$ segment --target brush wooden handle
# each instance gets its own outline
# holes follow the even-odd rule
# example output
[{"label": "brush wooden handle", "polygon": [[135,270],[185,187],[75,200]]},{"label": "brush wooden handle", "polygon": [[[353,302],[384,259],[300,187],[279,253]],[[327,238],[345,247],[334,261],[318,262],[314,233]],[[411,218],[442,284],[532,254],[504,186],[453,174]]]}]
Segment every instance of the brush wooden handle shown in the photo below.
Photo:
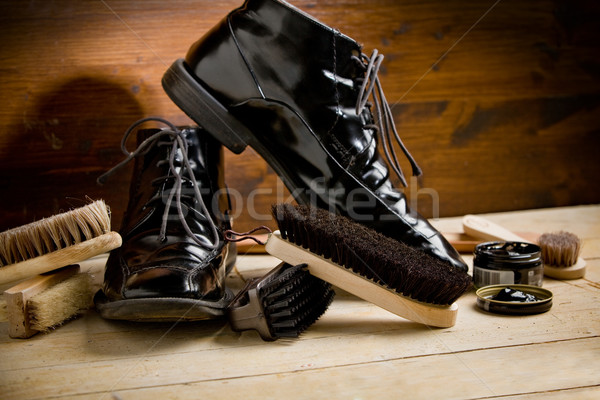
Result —
[{"label": "brush wooden handle", "polygon": [[420,302],[401,295],[395,291],[386,288],[326,259],[281,238],[278,230],[269,236],[266,246],[266,252],[284,261],[294,265],[306,263],[311,274],[342,289],[404,318],[430,326],[446,328],[455,325],[458,307],[456,303],[446,306],[436,305]]},{"label": "brush wooden handle", "polygon": [[30,299],[48,288],[53,286],[78,273],[80,269],[79,265],[71,265],[49,273],[35,276],[18,284],[4,292],[4,296],[7,304],[8,324],[8,333],[11,338],[29,338],[38,332],[31,328],[28,307],[27,303]]},{"label": "brush wooden handle", "polygon": [[[460,232],[442,232],[442,234],[449,243],[460,253],[472,253],[474,250],[477,244],[484,242],[487,239],[476,237]],[[237,247],[238,255],[251,254],[266,254],[265,246],[261,245],[250,239],[245,239],[236,243]],[[521,236],[524,240],[530,242],[539,236],[538,234],[529,232],[516,233]],[[254,237],[262,242],[266,242],[268,239],[268,234],[261,234],[259,235],[254,235]]]},{"label": "brush wooden handle", "polygon": [[462,220],[464,232],[468,235],[490,241],[505,241],[528,242],[528,241],[503,227],[484,218],[473,215],[465,215]]},{"label": "brush wooden handle", "polygon": [[[449,243],[460,253],[472,253],[474,250],[476,245],[483,242],[483,239],[474,237],[460,232],[451,232],[447,233],[443,232],[442,234]],[[265,246],[259,244],[253,240],[249,239],[245,239],[236,243],[238,255],[251,254],[266,254]],[[261,234],[259,235],[252,235],[261,242],[266,242],[268,239],[268,234]]]},{"label": "brush wooden handle", "polygon": [[562,280],[566,280],[579,279],[584,277],[586,272],[586,263],[584,259],[578,256],[577,262],[569,267],[557,266],[546,264],[544,266],[544,275],[556,279]]},{"label": "brush wooden handle", "polygon": [[110,232],[100,236],[69,246],[59,250],[17,263],[0,267],[0,284],[20,280],[54,270],[68,265],[75,264],[118,247],[122,244],[121,236],[115,232]]}]

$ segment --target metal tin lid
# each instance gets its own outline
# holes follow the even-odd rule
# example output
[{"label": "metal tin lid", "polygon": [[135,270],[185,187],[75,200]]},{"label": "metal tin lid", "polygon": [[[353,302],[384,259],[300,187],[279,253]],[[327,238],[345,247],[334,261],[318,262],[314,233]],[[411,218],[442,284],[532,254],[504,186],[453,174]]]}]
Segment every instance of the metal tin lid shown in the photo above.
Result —
[{"label": "metal tin lid", "polygon": [[[543,313],[549,310],[552,305],[553,294],[548,290],[537,286],[529,285],[521,285],[517,284],[513,285],[501,284],[486,286],[481,288],[476,291],[477,299],[477,306],[483,310],[495,313],[513,315],[526,315]],[[527,302],[513,301],[503,301],[493,299],[498,293],[507,288],[509,288],[531,295],[535,296],[536,300]]]},{"label": "metal tin lid", "polygon": [[516,270],[526,268],[530,268],[542,265],[541,250],[539,246],[531,243],[521,242],[510,242],[496,241],[494,242],[485,242],[476,246],[474,253],[474,265],[480,266],[489,269],[507,269]]}]

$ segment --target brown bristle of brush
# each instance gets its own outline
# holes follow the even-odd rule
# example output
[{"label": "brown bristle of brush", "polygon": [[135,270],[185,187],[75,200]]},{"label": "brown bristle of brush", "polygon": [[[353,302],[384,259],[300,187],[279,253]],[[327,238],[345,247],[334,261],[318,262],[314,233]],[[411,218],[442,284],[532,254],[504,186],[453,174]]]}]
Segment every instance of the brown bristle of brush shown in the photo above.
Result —
[{"label": "brown bristle of brush", "polygon": [[282,238],[305,248],[376,283],[387,287],[401,294],[426,303],[445,305],[452,303],[471,287],[472,280],[468,274],[451,265],[410,247],[396,240],[387,237],[367,227],[342,216],[332,214],[325,210],[303,206],[296,206],[289,204],[273,205],[272,212],[278,225]]},{"label": "brown bristle of brush", "polygon": [[581,247],[581,240],[573,233],[562,231],[554,233],[546,233],[541,235],[538,240],[538,244],[540,245],[542,257],[544,264],[560,267],[568,267],[574,265],[578,259]]}]

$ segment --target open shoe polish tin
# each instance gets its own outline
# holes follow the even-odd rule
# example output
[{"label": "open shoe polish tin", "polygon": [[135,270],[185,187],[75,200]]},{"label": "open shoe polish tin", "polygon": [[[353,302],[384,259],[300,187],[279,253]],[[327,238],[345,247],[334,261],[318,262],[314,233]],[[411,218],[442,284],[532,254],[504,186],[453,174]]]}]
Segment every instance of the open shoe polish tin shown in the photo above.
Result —
[{"label": "open shoe polish tin", "polygon": [[[477,306],[486,311],[499,314],[516,315],[525,315],[538,314],[546,312],[552,307],[553,294],[548,290],[537,286],[527,285],[507,285],[502,284],[498,285],[492,285],[480,288],[476,291],[477,301]],[[505,290],[517,291],[523,294],[534,297],[533,300],[525,301],[510,301],[498,299],[498,293]]]},{"label": "open shoe polish tin", "polygon": [[491,285],[504,284],[512,285],[519,284],[537,286],[541,287],[543,280],[543,265],[540,247],[532,243],[518,242],[508,242],[496,241],[482,243],[476,246],[474,253],[473,270],[473,278],[475,287],[480,288]]}]

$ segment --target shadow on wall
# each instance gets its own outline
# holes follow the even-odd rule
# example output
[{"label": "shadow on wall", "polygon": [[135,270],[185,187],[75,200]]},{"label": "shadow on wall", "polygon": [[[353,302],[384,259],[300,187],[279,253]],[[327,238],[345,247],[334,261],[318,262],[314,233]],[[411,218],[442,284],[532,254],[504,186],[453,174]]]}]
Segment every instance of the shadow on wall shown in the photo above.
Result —
[{"label": "shadow on wall", "polygon": [[4,148],[0,149],[2,164],[0,179],[3,195],[0,201],[3,213],[0,229],[4,230],[52,215],[69,208],[83,205],[87,198],[98,199],[103,198],[112,209],[114,227],[118,229],[128,198],[128,184],[132,170],[125,170],[115,176],[103,187],[97,185],[96,178],[124,158],[119,146],[124,131],[134,122],[144,116],[143,109],[126,86],[103,76],[90,74],[70,77],[52,84],[40,96],[27,100],[31,106],[14,116],[13,121],[4,133],[7,137],[2,140]]}]

